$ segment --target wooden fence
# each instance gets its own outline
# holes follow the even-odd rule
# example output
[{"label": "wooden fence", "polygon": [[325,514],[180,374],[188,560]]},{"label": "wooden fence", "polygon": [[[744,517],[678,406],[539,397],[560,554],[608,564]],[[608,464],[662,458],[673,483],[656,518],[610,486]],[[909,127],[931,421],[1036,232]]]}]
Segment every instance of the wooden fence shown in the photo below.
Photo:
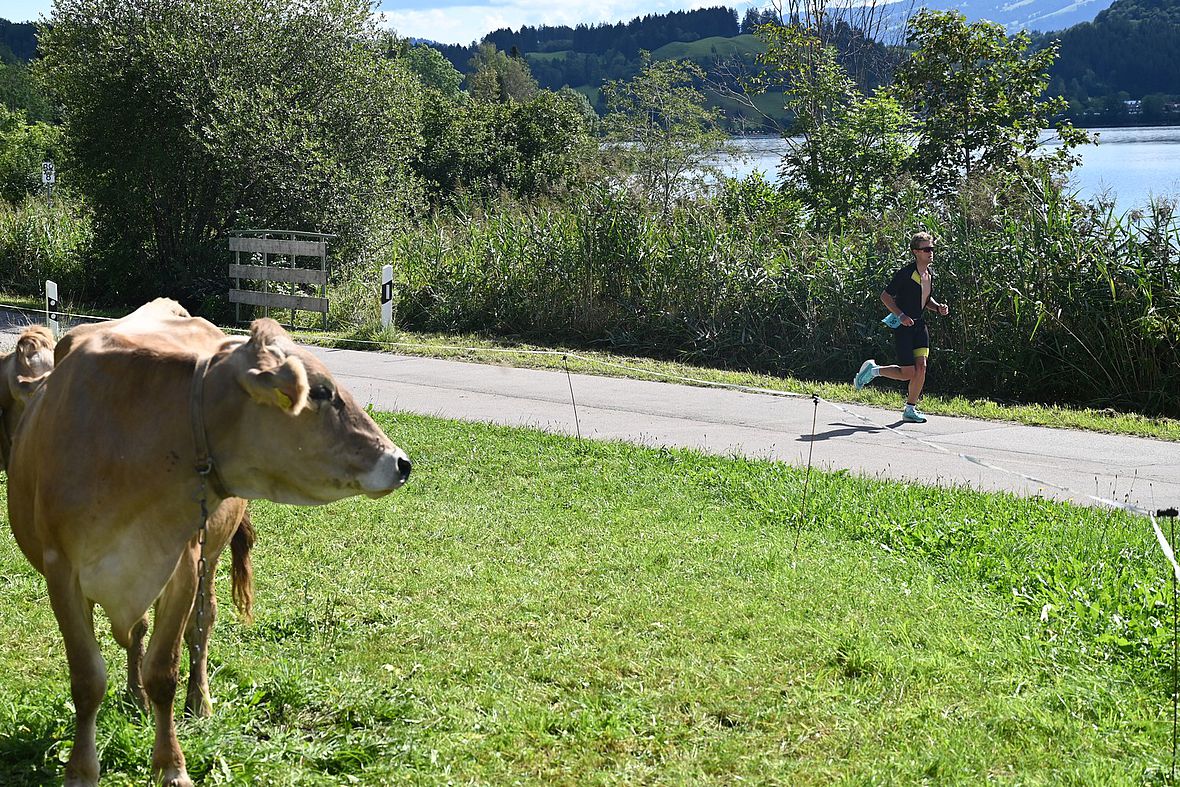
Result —
[{"label": "wooden fence", "polygon": [[[229,301],[234,304],[237,321],[241,322],[241,304],[263,308],[263,316],[270,316],[270,309],[291,310],[291,325],[295,324],[298,311],[320,312],[326,330],[329,305],[327,294],[327,240],[336,236],[326,234],[280,230],[241,230],[228,237],[229,250],[234,253],[234,262],[229,265],[229,275],[234,281],[234,287],[229,290]],[[256,283],[255,288],[243,288],[242,281]],[[319,295],[307,295],[308,289]]]}]

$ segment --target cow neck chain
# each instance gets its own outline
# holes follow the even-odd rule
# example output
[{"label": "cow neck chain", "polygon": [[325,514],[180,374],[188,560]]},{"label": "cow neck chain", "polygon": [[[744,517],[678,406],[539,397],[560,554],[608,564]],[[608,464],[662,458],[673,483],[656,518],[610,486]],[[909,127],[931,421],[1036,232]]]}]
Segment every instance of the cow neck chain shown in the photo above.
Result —
[{"label": "cow neck chain", "polygon": [[229,495],[217,471],[208,443],[203,414],[204,383],[210,360],[208,356],[199,359],[195,368],[190,399],[192,428],[196,450],[196,470],[199,480],[199,491],[200,520],[198,531],[199,554],[197,568],[196,608],[194,649],[200,652],[204,646],[203,630],[206,601],[208,593],[206,575],[208,565],[205,552],[208,535],[208,518],[207,486],[211,486],[216,494],[224,500]]},{"label": "cow neck chain", "polygon": [[194,648],[199,654],[203,648],[205,640],[203,636],[204,616],[207,595],[206,578],[207,561],[205,555],[208,532],[208,516],[206,492],[205,474],[201,474],[200,479],[200,514],[201,518],[198,533],[199,555],[197,567],[198,580],[196,592],[196,608]]}]

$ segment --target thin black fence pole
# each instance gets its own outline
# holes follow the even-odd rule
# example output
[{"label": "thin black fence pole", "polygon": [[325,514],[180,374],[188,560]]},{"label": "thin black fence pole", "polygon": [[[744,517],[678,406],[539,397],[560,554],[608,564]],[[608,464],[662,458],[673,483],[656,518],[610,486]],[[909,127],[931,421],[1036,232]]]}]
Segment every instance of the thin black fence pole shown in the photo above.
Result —
[{"label": "thin black fence pole", "polygon": [[[1178,647],[1177,640],[1178,632],[1177,589],[1177,579],[1175,571],[1171,571],[1173,596],[1172,602],[1173,616],[1173,659],[1172,669],[1173,675],[1172,696],[1173,714],[1171,776],[1171,784],[1176,785],[1177,732],[1178,726],[1178,703],[1180,699],[1178,695],[1178,661]],[[1170,521],[1170,544],[1176,544],[1175,531],[1176,516],[1171,516]]]},{"label": "thin black fence pole", "polygon": [[579,440],[581,439],[580,428],[580,422],[578,416],[574,391],[572,384],[572,378],[568,367],[567,356],[563,354],[562,361],[567,377],[571,396],[571,401],[575,418],[576,433]]},{"label": "thin black fence pole", "polygon": [[800,516],[796,528],[793,550],[797,550],[798,541],[806,514],[810,474],[812,466],[812,458],[815,440],[816,422],[819,400],[818,394],[812,393],[813,409],[813,420],[811,434],[811,438],[809,442],[808,461],[805,476],[805,483],[803,493]]}]

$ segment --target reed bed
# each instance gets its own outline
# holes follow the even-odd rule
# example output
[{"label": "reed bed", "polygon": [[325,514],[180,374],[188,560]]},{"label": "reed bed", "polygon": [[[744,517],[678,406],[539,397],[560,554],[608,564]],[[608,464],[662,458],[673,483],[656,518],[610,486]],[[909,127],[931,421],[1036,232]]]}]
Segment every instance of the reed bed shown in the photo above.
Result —
[{"label": "reed bed", "polygon": [[700,199],[661,215],[625,193],[594,187],[563,203],[525,204],[508,201],[436,214],[398,238],[391,253],[397,275],[397,307],[400,324],[411,329],[540,338],[743,370],[822,380],[845,380],[864,357],[891,358],[891,337],[879,323],[884,311],[878,297],[891,272],[905,260],[910,232],[928,228],[938,239],[936,291],[953,306],[949,318],[931,318],[933,345],[931,390],[1012,401],[1118,408],[1154,415],[1180,416],[1180,297],[1177,293],[1179,230],[1171,205],[1160,203],[1123,215],[1064,197],[1050,184],[1031,179],[990,204],[968,194],[955,209],[923,212],[911,207],[857,221],[841,236],[822,237],[801,230],[791,206],[778,206],[781,216],[730,210],[723,199]]},{"label": "reed bed", "polygon": [[45,279],[52,279],[65,289],[77,292],[85,287],[87,263],[92,249],[93,235],[91,216],[84,204],[72,198],[59,196],[50,204],[42,197],[31,197],[16,205],[0,199],[0,289],[17,292],[42,293]]}]

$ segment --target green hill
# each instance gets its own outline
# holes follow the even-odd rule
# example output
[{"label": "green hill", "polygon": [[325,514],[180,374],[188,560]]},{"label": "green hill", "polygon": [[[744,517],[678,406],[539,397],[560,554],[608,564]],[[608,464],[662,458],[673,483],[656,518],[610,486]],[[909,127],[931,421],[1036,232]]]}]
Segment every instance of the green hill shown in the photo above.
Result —
[{"label": "green hill", "polygon": [[31,61],[36,54],[36,26],[31,23],[16,23],[0,18],[0,62],[11,63],[19,63]]},{"label": "green hill", "polygon": [[652,52],[653,58],[658,60],[669,59],[686,59],[705,64],[714,59],[746,56],[751,58],[765,50],[765,45],[753,35],[745,34],[734,37],[725,37],[715,36],[691,42],[673,42],[660,47]]}]

